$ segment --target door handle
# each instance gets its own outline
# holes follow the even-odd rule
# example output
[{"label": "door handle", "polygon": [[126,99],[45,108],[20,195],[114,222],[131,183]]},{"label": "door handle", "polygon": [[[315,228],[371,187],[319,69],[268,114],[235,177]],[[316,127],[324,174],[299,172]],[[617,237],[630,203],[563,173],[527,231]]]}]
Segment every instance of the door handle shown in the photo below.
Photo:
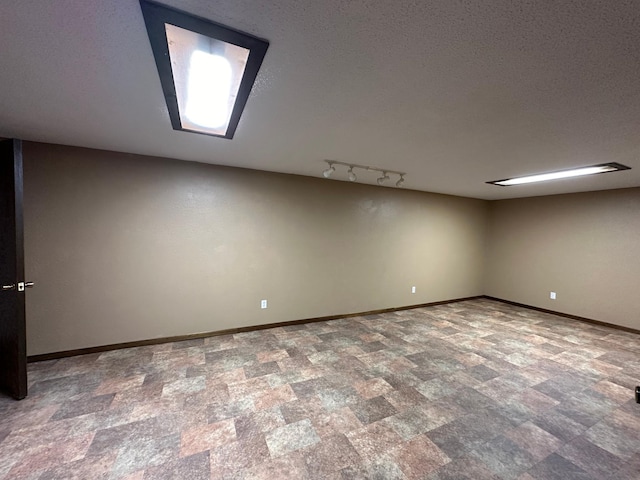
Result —
[{"label": "door handle", "polygon": [[2,291],[7,291],[15,289],[16,285],[15,284],[12,284],[8,285],[3,285],[2,287]]},{"label": "door handle", "polygon": [[19,292],[23,292],[25,289],[26,288],[31,288],[34,286],[34,282],[18,282],[17,287],[19,288],[17,288]]}]

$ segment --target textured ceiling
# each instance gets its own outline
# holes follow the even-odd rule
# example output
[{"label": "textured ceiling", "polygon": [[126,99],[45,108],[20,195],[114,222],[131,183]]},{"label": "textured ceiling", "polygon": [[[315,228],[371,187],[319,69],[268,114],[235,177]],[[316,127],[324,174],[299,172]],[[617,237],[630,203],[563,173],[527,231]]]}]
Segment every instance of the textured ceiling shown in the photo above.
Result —
[{"label": "textured ceiling", "polygon": [[[166,4],[265,38],[271,44],[233,141],[172,130],[138,2],[134,0],[2,0],[0,7],[0,136],[96,148],[319,177],[325,158],[408,172],[406,188],[488,199],[506,198],[640,186],[640,1],[550,0],[513,1],[439,0],[424,1],[254,0],[164,0]],[[520,187],[496,187],[483,182],[517,175],[614,161],[633,167],[629,171]],[[374,183],[375,173],[361,173],[360,180]]]}]

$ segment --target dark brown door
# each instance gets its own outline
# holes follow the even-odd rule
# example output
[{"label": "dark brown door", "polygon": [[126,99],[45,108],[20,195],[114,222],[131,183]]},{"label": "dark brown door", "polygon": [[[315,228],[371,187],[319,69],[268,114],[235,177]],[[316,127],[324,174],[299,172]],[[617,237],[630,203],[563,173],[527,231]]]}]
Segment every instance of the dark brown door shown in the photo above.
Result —
[{"label": "dark brown door", "polygon": [[18,399],[24,398],[27,394],[25,299],[23,230],[23,179],[22,144],[20,140],[6,140],[0,142],[0,284],[3,288],[0,292],[0,390]]}]

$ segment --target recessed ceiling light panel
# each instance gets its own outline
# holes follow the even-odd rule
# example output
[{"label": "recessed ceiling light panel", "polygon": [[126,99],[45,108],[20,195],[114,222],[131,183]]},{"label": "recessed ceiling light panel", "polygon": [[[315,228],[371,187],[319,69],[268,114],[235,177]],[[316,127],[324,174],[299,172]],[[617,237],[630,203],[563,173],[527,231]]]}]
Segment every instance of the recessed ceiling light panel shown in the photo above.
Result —
[{"label": "recessed ceiling light panel", "polygon": [[604,173],[627,170],[631,167],[612,162],[610,163],[553,172],[525,176],[486,182],[487,183],[502,186],[511,186],[548,181]]},{"label": "recessed ceiling light panel", "polygon": [[140,0],[141,6],[173,128],[188,131],[232,139],[268,46],[268,42],[258,38],[195,16],[146,0]]}]

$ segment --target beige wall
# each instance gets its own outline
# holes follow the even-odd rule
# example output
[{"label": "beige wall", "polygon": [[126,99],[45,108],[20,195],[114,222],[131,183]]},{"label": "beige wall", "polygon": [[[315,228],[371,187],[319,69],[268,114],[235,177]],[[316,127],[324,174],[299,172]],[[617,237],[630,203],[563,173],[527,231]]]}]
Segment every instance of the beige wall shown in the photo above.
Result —
[{"label": "beige wall", "polygon": [[[485,290],[487,295],[633,328],[640,329],[640,188],[625,189],[491,202]],[[557,300],[551,300],[548,296],[551,291],[557,292]]]},{"label": "beige wall", "polygon": [[[434,194],[230,168],[77,148],[25,143],[25,241],[27,278],[37,284],[27,297],[28,355],[109,344],[423,303],[483,294],[482,283],[488,202]],[[269,309],[259,309],[260,299],[268,299]],[[417,285],[417,294],[409,293],[412,285]]]}]

